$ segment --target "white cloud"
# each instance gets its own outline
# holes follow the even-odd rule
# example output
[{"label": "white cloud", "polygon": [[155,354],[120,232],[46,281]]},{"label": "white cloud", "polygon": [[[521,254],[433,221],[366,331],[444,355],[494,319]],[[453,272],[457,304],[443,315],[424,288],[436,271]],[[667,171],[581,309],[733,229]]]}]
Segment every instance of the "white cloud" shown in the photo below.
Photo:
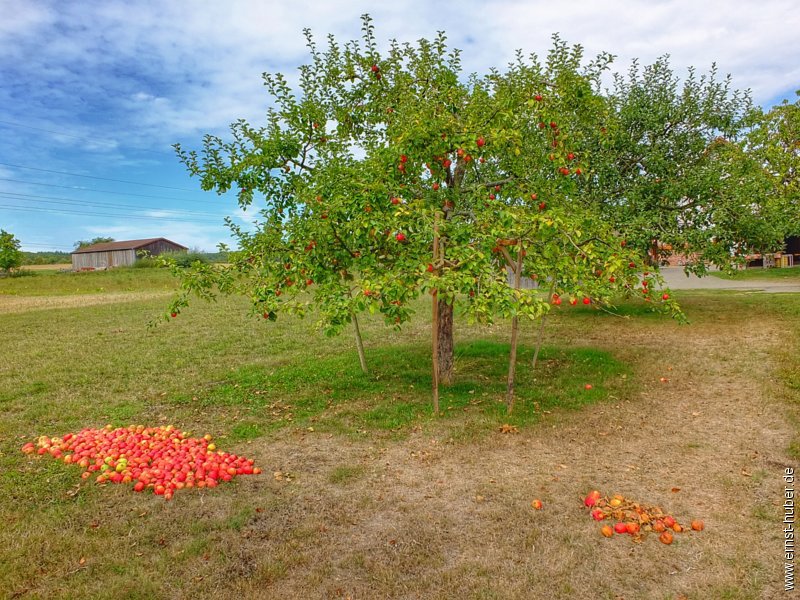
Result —
[{"label": "white cloud", "polygon": [[88,226],[84,228],[89,237],[100,236],[110,236],[118,240],[141,239],[156,237],[164,237],[185,246],[211,252],[216,251],[220,242],[231,242],[230,238],[223,226],[201,225],[177,221],[171,221],[165,220],[155,225],[134,225],[118,223],[99,226]]},{"label": "white cloud", "polygon": [[[0,161],[148,183],[169,172],[168,186],[196,188],[196,182],[183,181],[169,146],[178,140],[191,148],[200,146],[203,133],[225,134],[231,122],[241,117],[260,124],[269,99],[260,78],[262,71],[282,72],[295,82],[297,66],[308,59],[302,29],[309,26],[321,48],[330,32],[341,42],[360,38],[360,14],[372,13],[378,46],[385,49],[390,38],[411,42],[446,30],[451,46],[461,48],[465,72],[484,72],[493,65],[502,68],[519,50],[544,56],[550,47],[550,35],[558,31],[567,42],[583,44],[588,58],[604,50],[618,55],[613,69],[624,72],[635,56],[646,64],[667,53],[679,75],[693,64],[702,74],[716,61],[721,75],[732,73],[734,88],[751,88],[756,102],[766,104],[792,95],[800,85],[800,13],[792,0],[771,0],[733,4],[719,0],[613,0],[565,3],[536,0],[461,1],[455,6],[412,0],[400,3],[252,0],[129,3],[119,0],[91,3],[0,1],[0,120],[48,129],[50,133],[3,127],[0,133]],[[224,227],[172,222],[162,234],[179,242],[211,249],[228,236]],[[74,179],[0,167],[0,176],[72,185]],[[60,235],[82,237],[77,229],[96,219],[53,219],[53,231],[69,221],[71,229]],[[110,225],[123,228],[115,237],[147,237],[147,228],[113,221]],[[44,219],[31,219],[26,228],[29,240],[40,230]],[[233,218],[249,224],[255,213],[236,211]],[[93,225],[96,235],[108,234],[109,228]],[[30,194],[47,194],[32,185]],[[10,189],[26,191],[23,184]]]},{"label": "white cloud", "polygon": [[[767,0],[757,3],[697,2],[682,0],[610,0],[600,3],[563,3],[522,1],[461,2],[458,10],[443,11],[420,0],[375,6],[368,2],[318,2],[144,3],[134,9],[122,1],[100,3],[90,11],[80,4],[62,4],[33,8],[22,2],[12,2],[13,34],[0,44],[0,61],[24,60],[31,87],[33,113],[73,124],[68,108],[87,119],[96,111],[92,126],[117,139],[124,131],[127,145],[163,145],[179,139],[198,139],[202,133],[223,131],[238,117],[259,121],[268,100],[260,79],[260,72],[280,70],[291,75],[307,56],[302,28],[311,27],[320,46],[330,31],[342,41],[360,36],[360,14],[373,11],[378,42],[384,47],[389,37],[406,41],[435,36],[437,28],[446,30],[454,46],[463,48],[465,69],[481,71],[508,63],[516,49],[546,54],[551,33],[559,31],[568,42],[584,44],[590,56],[604,49],[618,55],[617,69],[625,70],[630,59],[638,56],[646,63],[667,52],[679,73],[692,64],[704,71],[716,60],[722,73],[733,72],[736,87],[753,89],[756,101],[765,102],[797,86],[800,60],[800,12],[789,0]],[[9,107],[18,99],[0,96]]]}]

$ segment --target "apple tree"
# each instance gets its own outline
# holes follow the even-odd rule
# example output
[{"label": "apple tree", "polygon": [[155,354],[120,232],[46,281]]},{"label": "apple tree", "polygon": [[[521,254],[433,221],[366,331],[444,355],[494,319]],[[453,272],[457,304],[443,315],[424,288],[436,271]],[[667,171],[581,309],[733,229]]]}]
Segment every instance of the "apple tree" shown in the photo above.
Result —
[{"label": "apple tree", "polygon": [[[382,314],[391,326],[401,326],[411,315],[410,301],[426,292],[432,295],[432,354],[435,409],[439,379],[449,382],[453,366],[453,313],[457,303],[469,318],[487,321],[499,314],[513,318],[514,349],[518,317],[536,318],[549,310],[551,298],[519,288],[524,269],[535,269],[554,294],[600,300],[610,297],[615,289],[639,284],[643,263],[608,224],[596,206],[582,197],[578,180],[585,178],[588,158],[586,128],[572,123],[607,110],[597,94],[599,77],[610,59],[604,55],[582,68],[580,47],[569,48],[557,38],[545,64],[521,55],[504,71],[494,70],[483,76],[463,76],[459,51],[448,49],[444,35],[412,44],[390,43],[387,52],[379,53],[370,19],[365,16],[362,39],[341,45],[331,36],[323,52],[306,31],[311,61],[300,67],[296,90],[283,75],[263,75],[271,101],[264,126],[254,127],[242,120],[232,124],[230,141],[207,134],[200,153],[176,147],[179,158],[204,189],[224,193],[235,189],[241,208],[258,210],[254,229],[227,222],[239,245],[226,267],[199,265],[183,273],[183,293],[172,306],[175,314],[186,305],[190,294],[243,293],[251,298],[254,311],[271,321],[281,313],[305,314],[313,308],[324,330],[332,334],[353,322],[364,368],[357,315],[365,310]],[[509,380],[509,409],[513,398],[513,349]],[[515,285],[509,285],[507,268],[515,267]]]},{"label": "apple tree", "polygon": [[[591,166],[590,137],[585,135],[588,123],[599,129],[609,108],[600,94],[600,78],[611,60],[605,54],[584,66],[581,46],[569,47],[556,36],[553,47],[543,65],[534,57],[512,63],[504,74],[497,73],[477,83],[491,115],[476,152],[480,159],[466,171],[462,189],[478,189],[480,193],[459,193],[456,218],[467,212],[473,243],[482,243],[484,252],[493,257],[494,270],[499,268],[503,280],[508,270],[513,276],[510,301],[497,303],[497,297],[470,290],[467,302],[474,306],[470,314],[482,315],[487,320],[497,313],[512,319],[511,346],[507,392],[508,411],[513,409],[516,353],[520,318],[544,317],[551,307],[561,306],[563,296],[568,302],[606,306],[621,294],[637,294],[669,313],[680,314],[668,293],[653,294],[662,282],[656,273],[651,274],[642,254],[615,231],[594,204],[582,198],[582,182]],[[523,275],[541,282],[548,293],[520,286]],[[509,287],[501,284],[502,294],[508,294]]]}]

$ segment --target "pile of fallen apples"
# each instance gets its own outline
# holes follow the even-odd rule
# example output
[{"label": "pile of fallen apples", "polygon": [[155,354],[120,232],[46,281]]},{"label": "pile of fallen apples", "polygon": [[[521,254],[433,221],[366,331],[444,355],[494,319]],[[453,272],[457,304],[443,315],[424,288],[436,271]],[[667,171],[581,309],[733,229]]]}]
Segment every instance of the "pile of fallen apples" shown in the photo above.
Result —
[{"label": "pile of fallen apples", "polygon": [[604,496],[598,491],[594,489],[584,500],[584,505],[591,510],[590,515],[596,521],[613,521],[614,525],[604,524],[601,529],[602,535],[609,538],[615,534],[628,534],[632,536],[634,541],[640,542],[646,534],[651,532],[659,534],[659,540],[663,543],[668,545],[673,542],[673,533],[684,533],[688,531],[701,531],[705,528],[703,521],[698,519],[692,520],[689,528],[682,525],[672,516],[664,512],[660,507],[646,505],[634,502],[620,495]]},{"label": "pile of fallen apples", "polygon": [[101,429],[84,429],[77,433],[68,433],[60,437],[40,436],[36,443],[30,442],[22,446],[21,451],[30,455],[48,455],[67,464],[75,464],[84,469],[82,479],[94,476],[97,483],[132,483],[134,491],[139,492],[149,488],[169,501],[177,490],[192,488],[214,488],[221,482],[228,482],[238,475],[260,474],[261,470],[253,465],[253,460],[217,450],[210,434],[198,439],[172,426],[148,427],[138,425],[116,428],[109,425]]}]

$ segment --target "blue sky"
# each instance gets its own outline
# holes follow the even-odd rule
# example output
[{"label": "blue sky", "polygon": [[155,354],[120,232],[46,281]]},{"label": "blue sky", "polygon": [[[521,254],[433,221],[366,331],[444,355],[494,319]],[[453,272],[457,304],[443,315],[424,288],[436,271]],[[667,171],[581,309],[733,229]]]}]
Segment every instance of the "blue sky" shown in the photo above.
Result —
[{"label": "blue sky", "polygon": [[108,235],[120,240],[163,236],[188,246],[213,251],[219,242],[230,241],[222,219],[227,215],[246,220],[233,199],[202,192],[175,158],[171,143],[198,148],[204,133],[224,134],[229,123],[241,117],[259,124],[268,106],[260,75],[265,71],[292,74],[307,56],[302,30],[309,26],[321,42],[331,32],[341,41],[359,37],[360,14],[371,12],[379,41],[411,41],[446,30],[451,45],[462,49],[465,70],[480,72],[511,60],[516,49],[544,54],[555,31],[570,43],[582,43],[590,57],[603,50],[616,54],[615,70],[626,70],[632,57],[647,63],[666,53],[679,74],[692,65],[704,72],[715,61],[721,73],[731,73],[735,88],[751,89],[755,101],[767,108],[785,98],[793,102],[800,83],[800,14],[793,0],[747,2],[663,0],[612,0],[589,2],[488,1],[441,4],[415,0],[394,3],[254,0],[153,2],[0,0],[0,179],[0,227],[16,234],[25,250],[71,250],[76,240]]}]

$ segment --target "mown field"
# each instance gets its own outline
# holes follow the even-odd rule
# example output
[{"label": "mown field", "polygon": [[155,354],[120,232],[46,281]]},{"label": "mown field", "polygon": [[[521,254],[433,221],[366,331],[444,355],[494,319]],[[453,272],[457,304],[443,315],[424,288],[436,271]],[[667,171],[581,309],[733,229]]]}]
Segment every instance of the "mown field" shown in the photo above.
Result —
[{"label": "mown field", "polygon": [[[247,302],[226,297],[213,304],[196,303],[176,319],[159,323],[176,282],[155,268],[74,274],[48,272],[0,281],[0,415],[0,565],[0,597],[127,598],[181,597],[254,598],[756,598],[777,596],[783,588],[782,470],[800,460],[800,374],[795,357],[800,345],[800,295],[694,291],[678,294],[692,323],[681,326],[631,303],[612,315],[580,307],[559,309],[549,322],[538,370],[529,370],[536,327],[526,325],[519,369],[517,411],[509,419],[503,408],[509,324],[473,328],[458,320],[456,382],[442,392],[443,415],[434,418],[430,406],[428,303],[421,299],[417,319],[399,333],[368,317],[363,324],[371,375],[362,375],[350,333],[330,339],[314,331],[313,319],[266,322],[247,314]],[[90,427],[138,424],[167,425],[214,436],[217,447],[253,458],[265,472],[208,490],[180,490],[170,502],[124,485],[101,486],[80,479],[80,468],[47,458],[31,458],[18,451],[24,442]],[[626,536],[603,539],[580,499],[592,488],[663,506],[681,519],[704,518],[705,532],[680,535],[667,547],[651,536],[636,545]],[[545,503],[540,512],[529,506],[534,497]]]},{"label": "mown field", "polygon": [[720,272],[712,272],[711,275],[719,278],[736,281],[755,280],[779,280],[787,281],[800,280],[800,265],[796,266],[780,268],[767,268],[753,267],[735,272],[733,275]]}]

